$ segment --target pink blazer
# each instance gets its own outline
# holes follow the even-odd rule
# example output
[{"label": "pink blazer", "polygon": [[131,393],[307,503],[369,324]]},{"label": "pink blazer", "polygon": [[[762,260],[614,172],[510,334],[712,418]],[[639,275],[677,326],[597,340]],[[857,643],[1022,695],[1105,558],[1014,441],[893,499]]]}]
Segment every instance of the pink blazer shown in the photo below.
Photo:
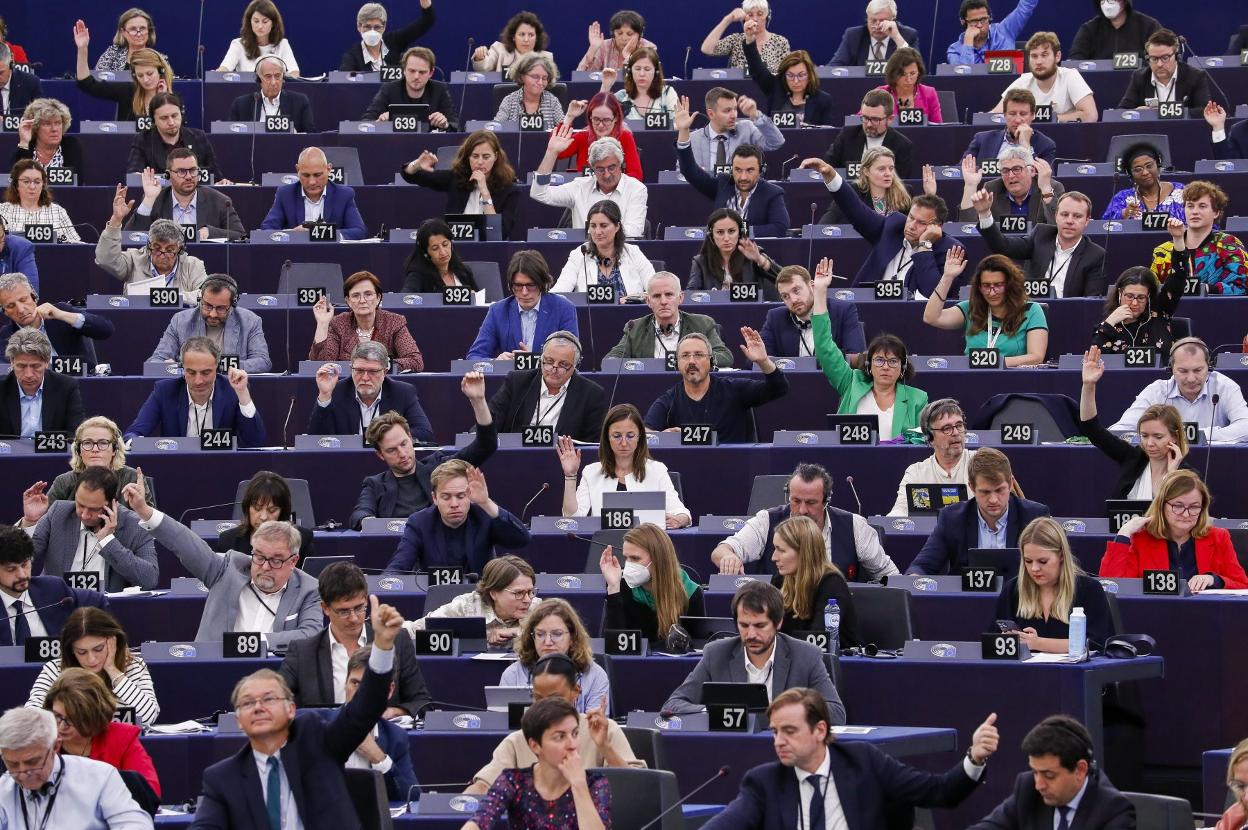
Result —
[{"label": "pink blazer", "polygon": [[[935,88],[921,83],[916,85],[914,106],[924,112],[927,117],[929,123],[942,123],[942,116],[938,94]],[[893,98],[895,110],[899,107],[896,94],[888,85],[881,85],[878,89],[887,90]]]},{"label": "pink blazer", "polygon": [[[408,329],[406,319],[398,313],[377,309],[372,338],[386,347],[392,359],[397,362],[401,371],[423,372],[424,365],[423,356]],[[312,345],[309,354],[309,360],[337,361],[350,359],[351,352],[359,343],[356,326],[352,312],[348,311],[337,315],[331,320],[326,340]]]}]

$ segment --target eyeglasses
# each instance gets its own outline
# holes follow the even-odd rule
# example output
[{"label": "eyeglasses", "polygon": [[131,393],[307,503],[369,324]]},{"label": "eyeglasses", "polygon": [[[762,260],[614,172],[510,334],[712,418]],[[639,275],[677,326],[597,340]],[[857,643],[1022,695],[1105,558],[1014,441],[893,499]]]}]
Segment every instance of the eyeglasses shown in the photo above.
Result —
[{"label": "eyeglasses", "polygon": [[35,178],[19,178],[17,183],[20,185],[27,186],[42,187],[43,183],[42,177]]},{"label": "eyeglasses", "polygon": [[591,117],[590,122],[599,126],[609,126],[616,121],[616,117],[613,116],[609,117]]},{"label": "eyeglasses", "polygon": [[1133,166],[1131,169],[1131,174],[1138,175],[1156,170],[1157,166],[1155,162],[1150,161],[1137,166]]},{"label": "eyeglasses", "polygon": [[533,631],[533,638],[538,641],[555,642],[563,640],[569,633],[565,630],[557,630],[553,631]]},{"label": "eyeglasses", "polygon": [[1003,176],[1008,175],[1022,175],[1027,169],[1027,165],[1011,165],[1013,166],[999,168],[1000,172]]},{"label": "eyeglasses", "polygon": [[785,75],[786,80],[797,82],[809,80],[809,72],[804,71],[799,73],[786,72]]},{"label": "eyeglasses", "polygon": [[291,698],[277,695],[266,695],[258,699],[246,699],[239,701],[236,707],[236,711],[240,713],[249,711],[259,707],[269,709],[280,702],[286,702]]},{"label": "eyeglasses", "polygon": [[593,172],[598,175],[612,175],[621,169],[619,164],[612,164],[610,165],[592,167]]},{"label": "eyeglasses", "polygon": [[682,353],[678,355],[678,359],[683,360],[692,360],[699,361],[708,359],[710,355],[705,352],[695,352],[691,353]]},{"label": "eyeglasses", "polygon": [[58,726],[73,726],[68,717],[59,713],[53,712],[53,716]]},{"label": "eyeglasses", "polygon": [[533,598],[535,594],[534,589],[504,589],[504,592],[511,595],[515,600],[524,600]]},{"label": "eyeglasses", "polygon": [[375,299],[378,296],[376,292],[372,291],[368,291],[366,292],[354,292],[348,295],[347,296],[348,300],[353,301],[366,301]]},{"label": "eyeglasses", "polygon": [[95,440],[87,439],[79,441],[78,445],[80,449],[92,451],[112,449],[114,446],[114,441],[107,439]]},{"label": "eyeglasses", "polygon": [[537,290],[538,288],[537,284],[532,282],[526,282],[522,283],[517,281],[512,281],[511,286],[513,293],[530,290]]},{"label": "eyeglasses", "polygon": [[610,433],[609,437],[612,442],[621,443],[634,443],[639,437],[637,433]]},{"label": "eyeglasses", "polygon": [[385,28],[385,23],[369,24],[366,23],[359,28],[363,31],[370,31],[383,32]]},{"label": "eyeglasses", "polygon": [[298,554],[293,554],[285,558],[273,557],[268,557],[252,552],[251,557],[253,563],[274,570],[280,569],[287,563],[296,558]]},{"label": "eyeglasses", "polygon": [[150,255],[171,256],[177,256],[181,250],[181,246],[165,247],[154,246],[149,246]]},{"label": "eyeglasses", "polygon": [[871,364],[877,368],[886,368],[896,369],[900,367],[901,363],[900,359],[895,357],[891,358],[876,357],[871,360]]},{"label": "eyeglasses", "polygon": [[981,27],[990,25],[992,21],[991,15],[986,17],[978,18],[968,18],[964,21],[967,25]]},{"label": "eyeglasses", "polygon": [[197,177],[199,173],[199,168],[195,167],[190,168],[178,169],[172,169],[169,171],[172,176],[189,179]]},{"label": "eyeglasses", "polygon": [[346,620],[355,617],[362,617],[367,615],[369,609],[367,603],[363,603],[349,608],[336,608],[331,610],[335,617],[340,620]]},{"label": "eyeglasses", "polygon": [[1123,292],[1121,296],[1124,302],[1135,304],[1144,303],[1149,300],[1149,295],[1145,294],[1138,294]]},{"label": "eyeglasses", "polygon": [[211,304],[206,301],[200,301],[200,308],[206,313],[227,314],[231,308],[229,305],[215,305]]},{"label": "eyeglasses", "polygon": [[556,361],[550,358],[541,358],[541,368],[556,371],[559,373],[565,373],[570,371],[574,368],[573,364],[568,363],[564,361]]},{"label": "eyeglasses", "polygon": [[369,368],[352,366],[351,371],[353,375],[358,375],[368,377],[376,377],[384,374],[384,369],[378,368]]},{"label": "eyeglasses", "polygon": [[885,123],[888,119],[888,116],[880,117],[860,115],[860,119],[863,123],[876,125]]},{"label": "eyeglasses", "polygon": [[549,83],[549,76],[544,73],[527,73],[524,77],[529,80],[545,85]]},{"label": "eyeglasses", "polygon": [[948,424],[933,431],[938,432],[945,436],[952,436],[957,434],[965,433],[967,428],[965,423],[960,421],[953,424]]},{"label": "eyeglasses", "polygon": [[1167,506],[1176,516],[1188,516],[1199,515],[1203,508],[1203,504],[1190,505],[1186,505],[1176,502],[1166,502]]},{"label": "eyeglasses", "polygon": [[26,776],[41,771],[52,754],[52,749],[49,749],[42,759],[35,763],[11,763],[6,759],[2,761],[9,774],[15,778]]},{"label": "eyeglasses", "polygon": [[147,26],[138,27],[137,25],[133,27],[128,27],[124,29],[124,33],[136,36],[148,34],[149,30]]},{"label": "eyeglasses", "polygon": [[982,292],[992,294],[1005,292],[1006,286],[1006,282],[995,282],[993,283],[981,283],[979,287]]},{"label": "eyeglasses", "polygon": [[1175,51],[1164,55],[1149,55],[1147,60],[1151,63],[1156,64],[1164,64],[1173,60],[1176,56]]}]

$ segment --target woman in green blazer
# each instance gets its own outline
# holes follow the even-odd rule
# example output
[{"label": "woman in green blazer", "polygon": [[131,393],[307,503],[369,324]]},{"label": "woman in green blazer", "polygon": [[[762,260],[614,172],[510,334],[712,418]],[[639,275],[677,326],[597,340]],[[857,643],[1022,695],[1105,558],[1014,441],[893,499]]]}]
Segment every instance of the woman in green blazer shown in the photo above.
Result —
[{"label": "woman in green blazer", "polygon": [[920,413],[928,401],[928,393],[908,384],[915,374],[902,339],[890,334],[881,334],[872,339],[865,354],[858,356],[863,369],[854,369],[846,361],[839,347],[833,340],[827,309],[827,294],[832,281],[832,261],[825,256],[816,267],[811,323],[816,356],[824,374],[840,395],[838,414],[878,415],[880,425],[879,440],[889,440],[920,424]]}]

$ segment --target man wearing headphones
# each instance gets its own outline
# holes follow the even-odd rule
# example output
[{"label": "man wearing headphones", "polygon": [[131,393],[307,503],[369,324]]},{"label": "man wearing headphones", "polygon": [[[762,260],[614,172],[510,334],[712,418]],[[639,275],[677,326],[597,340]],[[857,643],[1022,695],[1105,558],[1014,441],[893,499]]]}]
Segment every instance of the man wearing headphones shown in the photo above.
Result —
[{"label": "man wearing headphones", "polygon": [[138,132],[131,146],[127,163],[127,173],[137,173],[149,168],[160,170],[168,169],[168,154],[177,147],[191,150],[198,162],[198,166],[209,171],[216,180],[223,184],[231,184],[229,180],[224,178],[217,163],[214,149],[206,133],[199,129],[186,125],[183,118],[184,108],[182,99],[174,92],[160,92],[153,97],[149,107],[153,125],[152,129]]},{"label": "man wearing headphones", "polygon": [[[55,303],[41,302],[26,276],[20,273],[0,273],[0,310],[8,319],[0,328],[0,351],[5,348],[10,337],[21,328],[36,328],[48,337],[56,354],[63,356],[79,355],[88,357],[95,349],[84,341],[108,339],[114,332],[114,324],[105,317],[78,309],[67,303]],[[87,371],[94,371],[93,364]]]},{"label": "man wearing headphones", "polygon": [[314,130],[311,103],[307,96],[297,92],[284,90],[284,80],[287,70],[287,64],[275,54],[259,58],[255,66],[255,76],[259,86],[256,92],[240,96],[232,102],[229,112],[229,120],[243,122],[266,122],[266,132],[268,132],[266,119],[274,117],[285,117],[288,121],[286,132],[309,133]]},{"label": "man wearing headphones", "polygon": [[490,407],[499,432],[516,432],[529,425],[553,425],[556,434],[591,443],[599,441],[607,407],[607,396],[603,388],[577,371],[582,355],[582,346],[576,335],[561,329],[548,336],[542,346],[540,368],[526,371],[513,371],[508,374],[503,385],[490,400]]},{"label": "man wearing headphones", "polygon": [[947,62],[951,64],[981,64],[985,62],[985,52],[990,51],[1013,50],[1031,15],[1039,4],[1039,0],[1018,0],[1016,8],[999,22],[994,23],[988,0],[961,0],[958,15],[963,32],[947,49]]},{"label": "man wearing headphones", "polygon": [[112,207],[112,214],[101,233],[95,252],[95,263],[105,271],[125,283],[125,294],[146,294],[154,287],[177,287],[181,292],[184,304],[191,305],[197,301],[197,292],[207,278],[204,261],[185,252],[185,237],[177,224],[169,220],[157,219],[149,226],[147,246],[122,250],[122,226],[135,204],[134,200],[127,201],[126,185],[118,183]]},{"label": "man wearing headphones", "polygon": [[202,285],[197,308],[184,309],[173,316],[148,362],[159,361],[174,362],[181,350],[182,344],[192,337],[206,337],[214,342],[226,357],[237,357],[239,366],[249,374],[269,372],[272,366],[261,318],[250,310],[238,307],[238,286],[233,278],[225,274],[211,274]]},{"label": "man wearing headphones", "polygon": [[911,484],[955,485],[962,484],[969,486],[968,466],[976,451],[965,449],[967,427],[963,410],[954,398],[943,398],[929,403],[920,414],[919,426],[933,451],[931,456],[908,466],[899,485],[896,500],[888,515],[898,517],[909,516],[909,508],[906,487]]},{"label": "man wearing headphones", "polygon": [[185,231],[192,227],[197,240],[226,238],[234,242],[246,238],[247,233],[233,205],[232,200],[213,187],[199,184],[199,167],[195,156],[188,148],[175,148],[167,156],[169,187],[163,187],[153,168],[145,168],[142,173],[143,200],[135,211],[131,213],[125,224],[125,230],[146,231],[154,219],[166,219],[174,222]]},{"label": "man wearing headphones", "polygon": [[1134,805],[1097,769],[1091,735],[1081,723],[1067,715],[1053,715],[1041,721],[1024,738],[1021,749],[1028,757],[1030,770],[1019,774],[1013,793],[988,816],[972,826],[969,830],[1019,830],[1042,827],[1069,830],[1073,827],[1107,830],[1131,830],[1137,826]]},{"label": "man wearing headphones", "polygon": [[1184,422],[1195,422],[1210,441],[1238,442],[1248,438],[1248,405],[1238,384],[1226,375],[1213,370],[1214,359],[1207,345],[1200,338],[1188,337],[1176,341],[1171,348],[1169,367],[1172,377],[1155,381],[1144,388],[1114,425],[1108,428],[1111,432],[1135,430],[1141,415],[1150,405],[1163,404],[1174,406],[1180,413]]}]

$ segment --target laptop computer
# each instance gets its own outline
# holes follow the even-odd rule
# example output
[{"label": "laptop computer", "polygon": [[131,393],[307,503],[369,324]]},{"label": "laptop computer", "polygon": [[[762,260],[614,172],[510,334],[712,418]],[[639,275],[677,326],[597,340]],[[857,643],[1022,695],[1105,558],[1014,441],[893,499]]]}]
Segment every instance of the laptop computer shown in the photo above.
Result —
[{"label": "laptop computer", "polygon": [[354,562],[354,556],[317,556],[311,557],[301,560],[301,569],[310,576],[314,577],[318,577],[323,570],[330,565],[340,562]]},{"label": "laptop computer", "polygon": [[521,703],[527,706],[532,703],[532,689],[528,686],[484,686],[487,711],[508,712],[511,704],[516,703]]},{"label": "laptop computer", "polygon": [[979,568],[991,568],[1007,578],[1017,574],[1021,556],[1020,549],[1015,547],[998,549],[988,548],[974,548],[968,549],[968,563],[970,567]]},{"label": "laptop computer", "polygon": [[682,616],[679,623],[689,634],[692,640],[699,641],[707,641],[717,634],[725,633],[730,636],[734,636],[738,634],[735,620],[730,617]]},{"label": "laptop computer", "polygon": [[702,704],[708,706],[717,704],[732,705],[743,705],[752,711],[765,711],[769,704],[766,685],[759,683],[716,682],[705,682],[702,687]]},{"label": "laptop computer", "polygon": [[910,515],[934,515],[947,506],[968,500],[968,487],[963,484],[906,484],[906,498]]}]

